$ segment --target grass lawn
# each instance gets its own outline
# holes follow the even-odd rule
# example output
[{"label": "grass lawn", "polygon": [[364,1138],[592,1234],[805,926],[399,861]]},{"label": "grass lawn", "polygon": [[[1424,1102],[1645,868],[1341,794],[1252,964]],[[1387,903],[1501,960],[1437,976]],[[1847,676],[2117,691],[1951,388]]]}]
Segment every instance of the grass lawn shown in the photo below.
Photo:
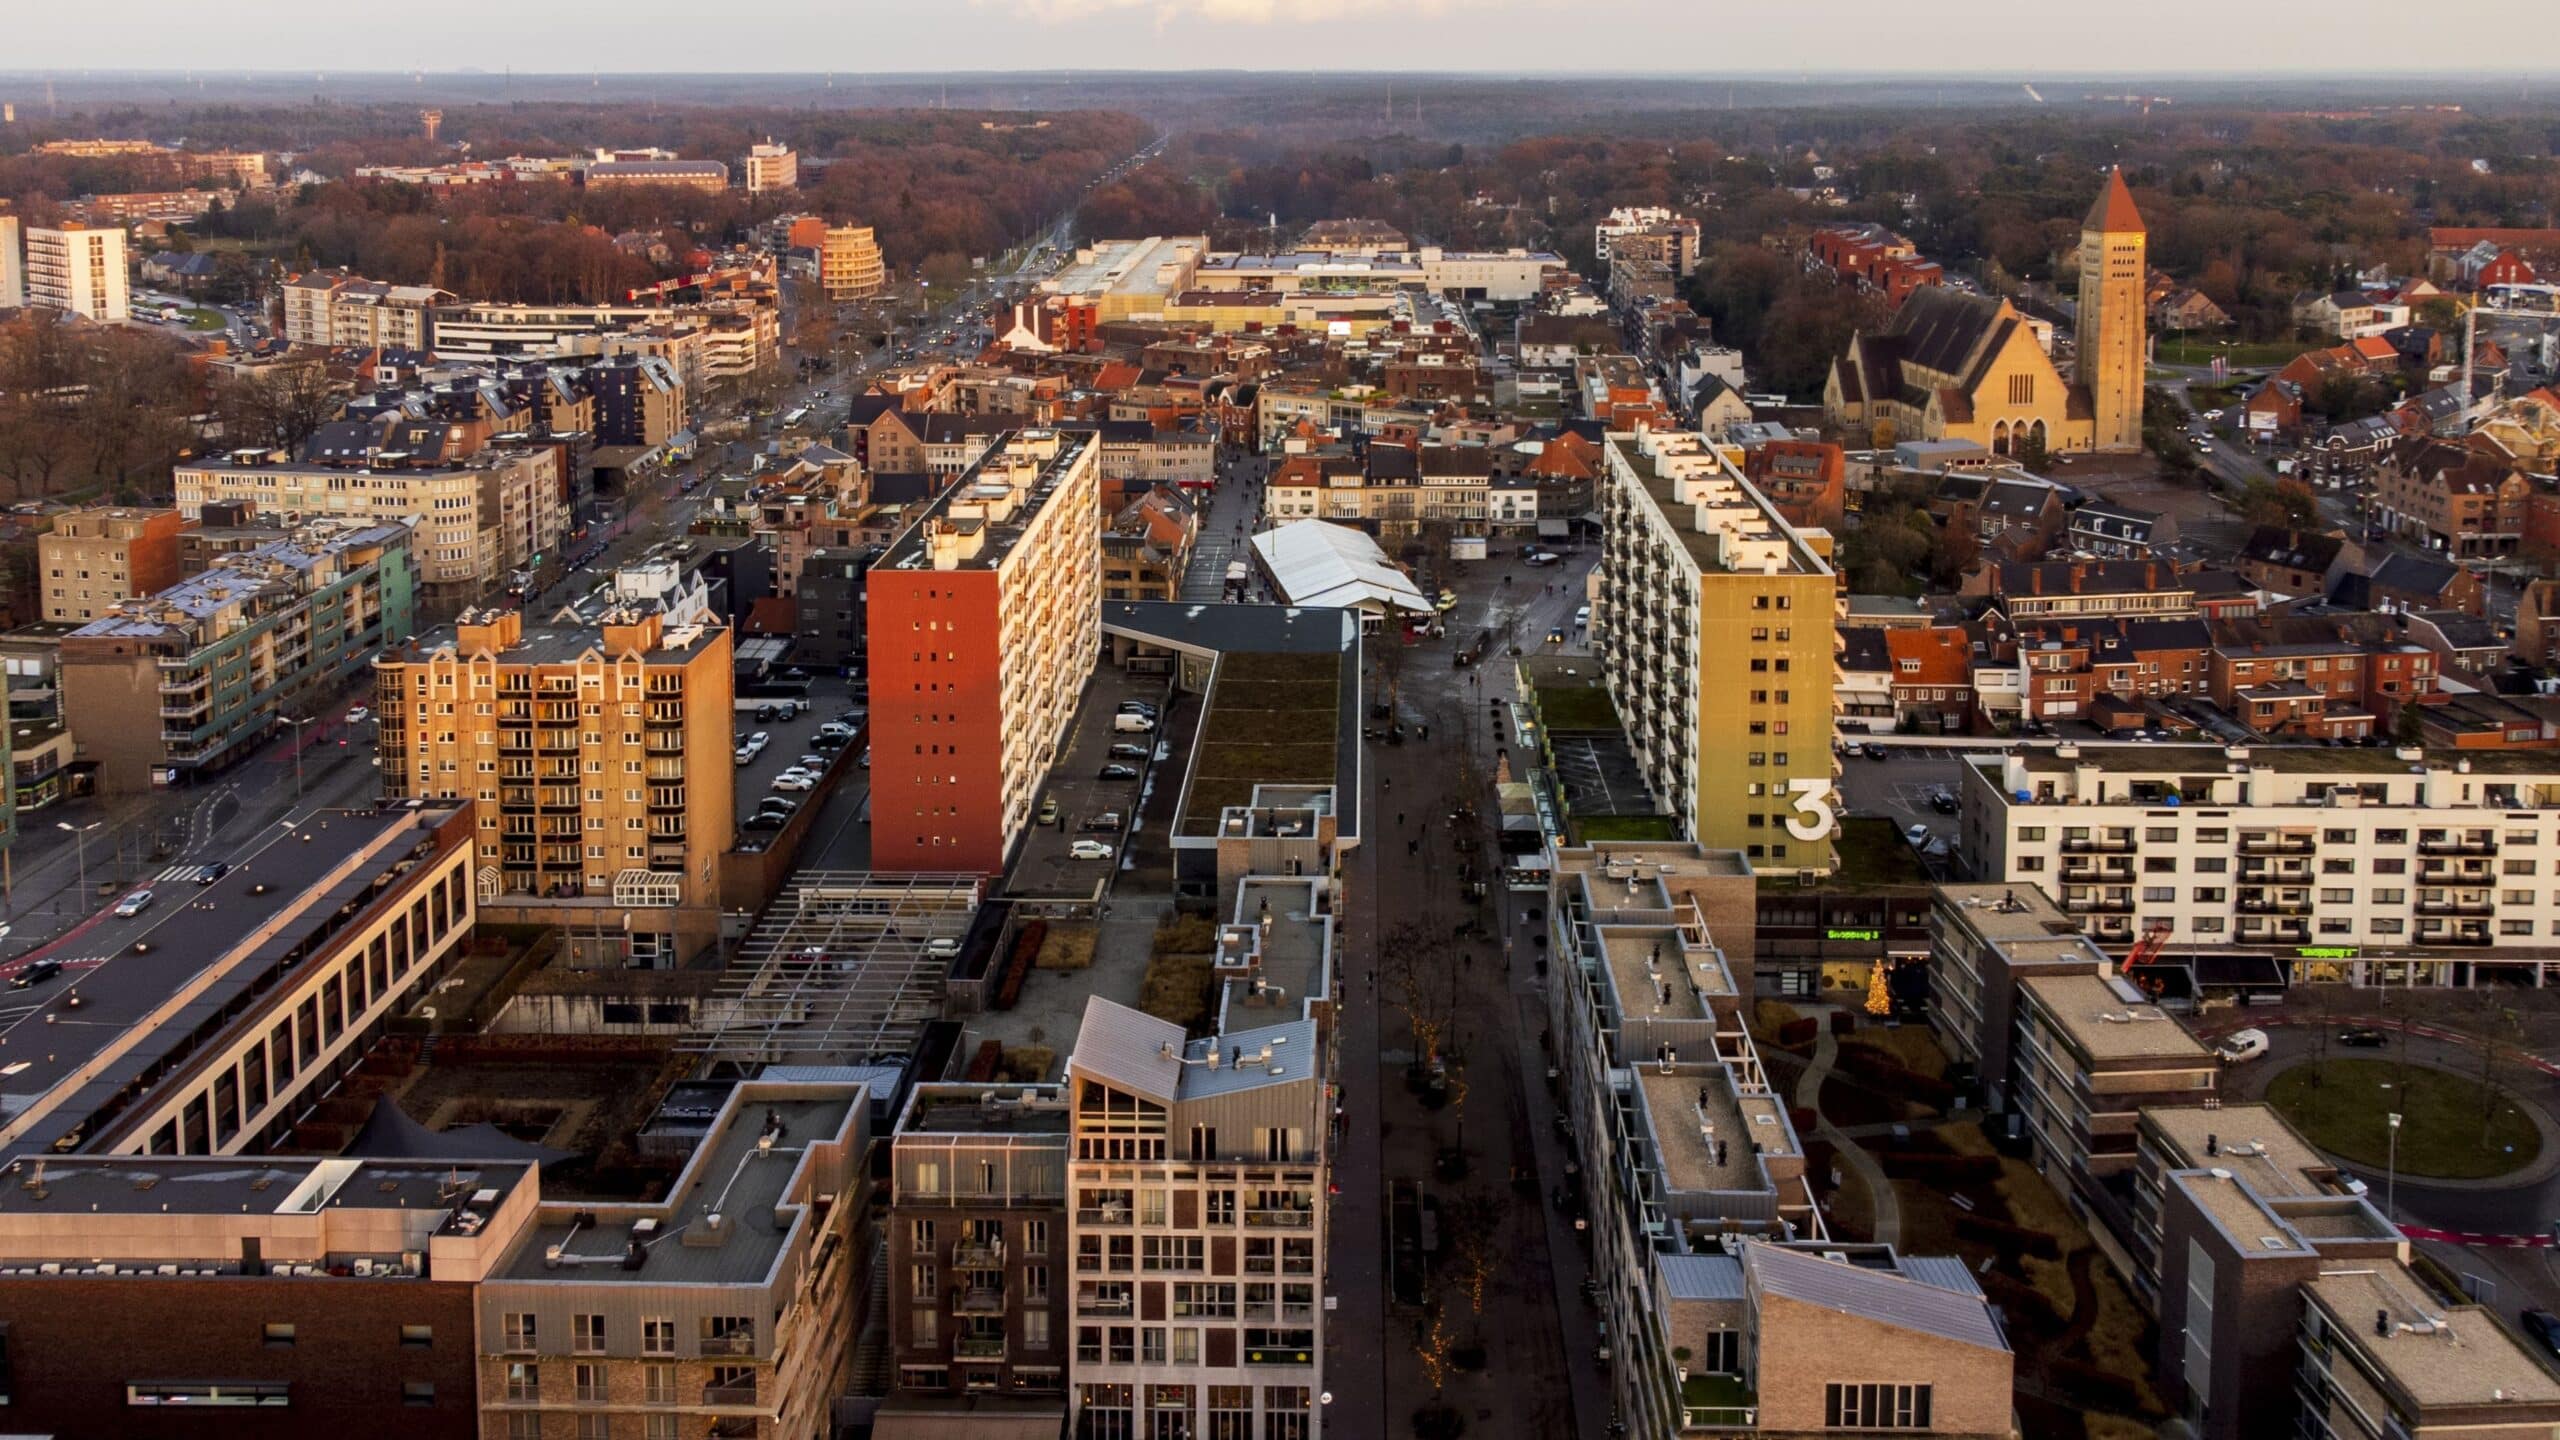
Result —
[{"label": "grass lawn", "polygon": [[184,317],[189,328],[200,331],[218,331],[226,328],[226,321],[222,315],[210,309],[198,307],[186,310]]},{"label": "grass lawn", "polygon": [[1928,1026],[1907,1024],[1891,1027],[1868,1023],[1840,1041],[1842,1047],[1865,1046],[1883,1053],[1905,1069],[1932,1079],[1944,1080],[1948,1059]]},{"label": "grass lawn", "polygon": [[1616,730],[1622,728],[1619,719],[1605,689],[1595,687],[1538,687],[1534,692],[1539,715],[1550,731],[1560,732]]},{"label": "grass lawn", "polygon": [[1677,821],[1667,816],[1641,816],[1609,815],[1580,818],[1574,821],[1574,828],[1583,843],[1605,840],[1616,841],[1669,841],[1678,839]]},{"label": "grass lawn", "polygon": [[2299,342],[2285,341],[2224,343],[2205,337],[2162,337],[2155,348],[2154,362],[2168,365],[2206,365],[2218,354],[2226,355],[2234,367],[2280,367],[2310,347]]},{"label": "grass lawn", "polygon": [[[2477,1081],[2451,1072],[2375,1059],[2352,1058],[2300,1065],[2275,1077],[2266,1099],[2314,1144],[2353,1163],[2379,1171],[2391,1160],[2388,1113],[2403,1114],[2396,1157],[2397,1172],[2413,1177],[2484,1178],[2507,1173],[2532,1162],[2542,1144],[2537,1124],[2505,1095],[2486,1096]],[[2484,1100],[2490,1108],[2484,1134]]]}]

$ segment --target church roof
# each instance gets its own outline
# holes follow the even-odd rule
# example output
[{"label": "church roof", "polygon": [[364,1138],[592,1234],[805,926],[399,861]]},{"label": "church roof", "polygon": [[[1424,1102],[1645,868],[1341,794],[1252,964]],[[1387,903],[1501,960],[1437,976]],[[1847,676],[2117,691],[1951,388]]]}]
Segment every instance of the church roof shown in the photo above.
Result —
[{"label": "church roof", "polygon": [[2107,186],[2095,203],[2084,224],[2084,230],[2106,233],[2144,232],[2146,228],[2119,168],[2110,169]]}]

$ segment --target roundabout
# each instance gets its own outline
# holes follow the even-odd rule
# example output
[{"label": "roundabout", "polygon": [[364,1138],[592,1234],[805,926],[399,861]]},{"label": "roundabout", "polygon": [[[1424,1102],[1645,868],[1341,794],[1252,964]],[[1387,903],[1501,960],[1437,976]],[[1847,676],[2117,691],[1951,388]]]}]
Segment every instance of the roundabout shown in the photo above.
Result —
[{"label": "roundabout", "polygon": [[[2547,1121],[2537,1106],[2505,1087],[2484,1087],[2479,1078],[2424,1064],[2372,1058],[2335,1058],[2294,1063],[2268,1078],[2264,1098],[2312,1144],[2362,1170],[2380,1174],[2389,1169],[2406,1181],[2492,1182],[2531,1169],[2544,1152]],[[2401,1118],[2395,1149],[2390,1120],[2395,1113]]]}]

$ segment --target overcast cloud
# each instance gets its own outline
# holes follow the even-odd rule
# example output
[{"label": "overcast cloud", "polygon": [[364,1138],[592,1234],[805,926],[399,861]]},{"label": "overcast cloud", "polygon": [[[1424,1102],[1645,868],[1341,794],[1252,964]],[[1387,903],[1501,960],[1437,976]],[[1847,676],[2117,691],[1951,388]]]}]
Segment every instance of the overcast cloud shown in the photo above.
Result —
[{"label": "overcast cloud", "polygon": [[2099,7],[2084,0],[1820,0],[1200,0],[752,0],[745,5],[696,0],[445,1],[420,7],[350,5],[336,0],[114,0],[89,6],[28,3],[0,22],[0,71],[107,69],[343,71],[689,72],[881,72],[1096,69],[1549,70],[1776,75],[1848,70],[2029,77],[2070,73],[2457,70],[2496,73],[2556,65],[2549,43],[2504,46],[2486,37],[2551,35],[2548,0],[2486,0],[2443,13],[2469,41],[2458,42],[2397,0],[2327,0],[2315,6],[2164,0]]}]

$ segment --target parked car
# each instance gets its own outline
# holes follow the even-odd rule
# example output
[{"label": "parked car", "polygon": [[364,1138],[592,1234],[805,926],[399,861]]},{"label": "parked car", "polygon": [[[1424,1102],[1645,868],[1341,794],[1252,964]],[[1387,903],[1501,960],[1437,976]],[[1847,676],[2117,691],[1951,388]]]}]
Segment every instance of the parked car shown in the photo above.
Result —
[{"label": "parked car", "polygon": [[2336,1043],[2353,1048],[2382,1048],[2388,1044],[2388,1035],[2381,1029],[2370,1026],[2348,1026],[2337,1032]]},{"label": "parked car", "polygon": [[1056,797],[1050,796],[1042,801],[1037,814],[1037,823],[1043,826],[1054,825],[1059,818],[1060,808]]},{"label": "parked car", "polygon": [[1139,772],[1136,767],[1123,763],[1111,763],[1101,767],[1097,778],[1107,781],[1132,780],[1138,778]]},{"label": "parked car", "polygon": [[800,802],[781,795],[768,795],[761,800],[758,806],[760,813],[776,813],[786,815],[795,814]]},{"label": "parked car", "polygon": [[817,778],[808,772],[794,768],[776,775],[769,783],[769,788],[778,791],[807,791],[814,788]]},{"label": "parked car", "polygon": [[1117,707],[1117,713],[1131,713],[1148,715],[1152,717],[1160,714],[1159,707],[1153,703],[1143,700],[1132,699],[1121,702]]},{"label": "parked car", "polygon": [[1929,804],[1934,811],[1944,814],[1956,814],[1960,808],[1953,791],[1941,787],[1930,793]]},{"label": "parked car", "polygon": [[1435,608],[1443,614],[1456,609],[1458,598],[1453,590],[1443,589],[1438,594],[1435,601]]},{"label": "parked car", "polygon": [[1913,846],[1925,846],[1931,838],[1932,832],[1926,824],[1915,823],[1907,827],[1906,838]]},{"label": "parked car", "polygon": [[1117,831],[1123,823],[1123,814],[1115,810],[1106,810],[1089,817],[1080,828],[1090,832],[1100,832]]},{"label": "parked car", "polygon": [[1150,753],[1150,747],[1135,742],[1120,742],[1110,746],[1108,754],[1115,758],[1137,760],[1146,760]]},{"label": "parked car", "polygon": [[1143,733],[1152,732],[1156,726],[1154,718],[1143,714],[1123,712],[1114,716],[1114,731],[1128,733]]},{"label": "parked car", "polygon": [[10,987],[14,989],[26,989],[60,975],[63,967],[60,961],[45,959],[31,962],[22,967],[10,980]]},{"label": "parked car", "polygon": [[754,713],[755,720],[760,723],[771,722],[777,719],[781,713],[775,705],[768,703],[758,705]]},{"label": "parked car", "polygon": [[1540,567],[1560,562],[1561,556],[1551,551],[1537,550],[1528,554],[1525,558],[1527,564]]},{"label": "parked car", "polygon": [[742,767],[751,763],[756,758],[757,749],[741,743],[734,753],[735,764]]},{"label": "parked car", "polygon": [[1591,618],[1591,607],[1586,604],[1577,608],[1574,617],[1574,625],[1578,628],[1587,628]]},{"label": "parked car", "polygon": [[1100,841],[1084,839],[1073,842],[1069,849],[1070,859],[1091,861],[1106,860],[1113,858],[1114,848],[1110,845]]},{"label": "parked car", "polygon": [[935,937],[926,942],[924,953],[928,956],[936,958],[954,958],[960,953],[961,943],[958,939],[949,937]]},{"label": "parked car", "polygon": [[1861,746],[1861,752],[1865,758],[1871,761],[1885,761],[1888,757],[1888,750],[1879,744],[1869,743]]},{"label": "parked car", "polygon": [[114,916],[129,918],[140,914],[154,903],[156,897],[150,889],[141,889],[131,893],[115,906],[113,912]]},{"label": "parked car", "polygon": [[2237,1063],[2264,1055],[2269,1047],[2269,1037],[2262,1029],[2250,1028],[2234,1032],[2217,1046],[2217,1051],[2226,1063]]},{"label": "parked car", "polygon": [[2523,1311],[2520,1317],[2523,1329],[2547,1351],[2560,1358],[2560,1317],[2547,1310],[2536,1308]]},{"label": "parked car", "polygon": [[775,811],[760,811],[742,822],[742,828],[749,830],[779,830],[789,821],[788,813]]}]

